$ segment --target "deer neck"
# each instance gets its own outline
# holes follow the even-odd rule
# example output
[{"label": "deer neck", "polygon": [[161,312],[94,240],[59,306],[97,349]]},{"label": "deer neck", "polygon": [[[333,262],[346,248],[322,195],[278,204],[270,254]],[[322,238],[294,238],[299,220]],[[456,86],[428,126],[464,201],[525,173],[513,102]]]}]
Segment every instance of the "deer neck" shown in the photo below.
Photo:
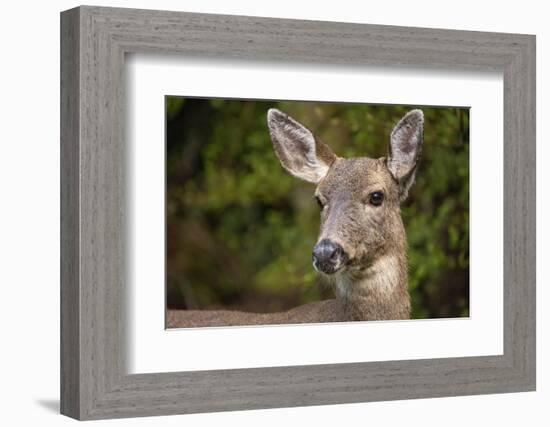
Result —
[{"label": "deer neck", "polygon": [[407,263],[405,251],[395,251],[389,251],[363,266],[355,270],[343,272],[336,277],[336,290],[337,298],[340,302],[347,320],[370,320],[405,319],[410,317],[410,298],[408,292]]}]

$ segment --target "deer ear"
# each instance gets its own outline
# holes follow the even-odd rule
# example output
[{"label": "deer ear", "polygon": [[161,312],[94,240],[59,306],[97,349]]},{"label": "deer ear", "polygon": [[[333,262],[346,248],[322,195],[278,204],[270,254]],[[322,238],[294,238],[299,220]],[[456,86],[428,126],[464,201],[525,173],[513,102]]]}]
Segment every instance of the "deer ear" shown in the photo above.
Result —
[{"label": "deer ear", "polygon": [[276,109],[270,109],[267,114],[267,120],[271,138],[276,154],[280,161],[282,166],[292,175],[312,183],[317,183],[326,175],[336,156],[326,145],[316,138],[310,130],[289,116]]},{"label": "deer ear", "polygon": [[399,185],[399,193],[400,201],[403,201],[407,197],[409,189],[414,182],[416,169],[420,156],[422,147],[424,115],[421,110],[416,109],[409,112],[402,118],[394,128],[391,135],[389,155],[387,162],[388,169]]}]

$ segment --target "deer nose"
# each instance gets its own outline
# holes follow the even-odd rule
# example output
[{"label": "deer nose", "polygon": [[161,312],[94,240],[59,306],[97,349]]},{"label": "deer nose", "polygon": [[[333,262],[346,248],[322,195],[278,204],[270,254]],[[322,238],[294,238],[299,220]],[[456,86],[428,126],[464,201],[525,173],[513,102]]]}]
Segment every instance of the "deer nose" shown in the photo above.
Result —
[{"label": "deer nose", "polygon": [[326,274],[333,274],[343,266],[346,261],[347,257],[341,245],[328,239],[324,239],[317,243],[313,250],[313,265],[315,269]]}]

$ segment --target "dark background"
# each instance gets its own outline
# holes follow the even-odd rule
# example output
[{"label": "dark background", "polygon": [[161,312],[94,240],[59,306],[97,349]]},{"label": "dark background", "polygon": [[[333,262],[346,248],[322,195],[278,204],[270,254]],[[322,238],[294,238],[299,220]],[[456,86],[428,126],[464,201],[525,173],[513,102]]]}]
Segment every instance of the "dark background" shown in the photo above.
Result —
[{"label": "dark background", "polygon": [[279,101],[252,101],[166,97],[167,171],[167,307],[186,309],[234,309],[258,312],[280,311],[305,303],[332,297],[332,291],[323,284],[311,264],[311,252],[316,240],[319,224],[319,211],[313,196],[314,186],[290,176],[281,167],[273,151],[266,122],[267,109],[274,106],[289,114],[312,130],[339,155],[345,157],[380,157],[386,155],[391,130],[404,113],[413,108],[421,108],[425,114],[424,147],[416,182],[402,208],[409,244],[409,285],[413,306],[413,318],[457,317],[469,315],[469,110],[465,108],[436,108],[412,106],[389,106]]}]

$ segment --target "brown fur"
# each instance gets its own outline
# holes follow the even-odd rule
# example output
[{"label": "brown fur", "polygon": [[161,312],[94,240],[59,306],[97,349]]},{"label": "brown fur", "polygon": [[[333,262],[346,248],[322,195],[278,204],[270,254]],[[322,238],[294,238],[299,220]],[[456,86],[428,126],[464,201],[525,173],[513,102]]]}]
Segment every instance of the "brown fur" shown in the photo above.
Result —
[{"label": "brown fur", "polygon": [[[318,241],[326,239],[339,244],[347,255],[346,264],[334,274],[326,276],[332,284],[337,298],[300,306],[285,312],[265,314],[234,311],[203,311],[169,310],[167,314],[167,327],[174,328],[205,326],[222,326],[276,324],[320,323],[324,322],[409,319],[410,315],[410,299],[408,291],[407,251],[406,236],[400,213],[400,204],[413,182],[422,142],[423,115],[418,109],[408,113],[392,131],[390,158],[358,158],[344,159],[336,156],[305,127],[278,110],[269,110],[268,121],[275,150],[284,168],[295,176],[317,184],[315,195],[322,202],[321,223]],[[385,201],[379,206],[372,205],[368,199],[373,192],[383,192]]]}]

